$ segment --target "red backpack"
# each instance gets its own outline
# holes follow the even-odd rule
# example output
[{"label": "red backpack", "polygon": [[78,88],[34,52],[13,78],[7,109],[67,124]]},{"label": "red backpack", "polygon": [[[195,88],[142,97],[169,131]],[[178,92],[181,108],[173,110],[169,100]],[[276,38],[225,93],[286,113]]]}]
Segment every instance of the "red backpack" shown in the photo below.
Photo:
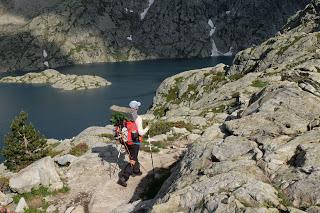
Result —
[{"label": "red backpack", "polygon": [[119,124],[115,125],[115,137],[119,140],[121,144],[126,143],[129,145],[131,145],[137,142],[141,143],[142,141],[142,135],[141,137],[138,133],[138,129],[134,121],[132,121],[124,120],[122,124],[121,125]]},{"label": "red backpack", "polygon": [[141,143],[142,141],[142,136],[139,135],[137,126],[136,125],[134,121],[125,121],[124,125],[127,129],[128,133],[127,140],[127,144],[130,145],[135,144],[133,143],[137,142]]}]

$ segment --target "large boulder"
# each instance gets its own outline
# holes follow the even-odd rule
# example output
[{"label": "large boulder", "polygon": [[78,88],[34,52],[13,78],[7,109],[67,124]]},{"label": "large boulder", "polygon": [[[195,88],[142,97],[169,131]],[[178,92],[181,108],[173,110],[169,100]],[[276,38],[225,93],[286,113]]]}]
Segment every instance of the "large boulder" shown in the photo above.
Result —
[{"label": "large boulder", "polygon": [[83,143],[87,144],[90,147],[94,147],[96,143],[102,143],[109,142],[113,139],[109,138],[112,137],[114,133],[113,132],[113,127],[112,125],[108,125],[104,127],[90,127],[84,130],[76,136],[73,140],[73,144],[76,145]]},{"label": "large boulder", "polygon": [[9,183],[10,188],[14,191],[20,193],[30,192],[32,188],[36,188],[40,186],[44,186],[48,187],[52,190],[57,190],[62,188],[63,184],[56,170],[54,162],[51,157],[46,157],[37,161],[25,168],[20,171],[12,177],[10,178]]}]

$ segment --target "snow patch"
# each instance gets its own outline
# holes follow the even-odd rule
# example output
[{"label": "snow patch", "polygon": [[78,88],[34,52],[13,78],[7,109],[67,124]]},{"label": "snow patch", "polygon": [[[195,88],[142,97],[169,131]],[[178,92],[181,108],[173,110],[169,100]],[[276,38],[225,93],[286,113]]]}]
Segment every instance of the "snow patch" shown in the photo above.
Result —
[{"label": "snow patch", "polygon": [[47,58],[48,54],[46,50],[44,48],[43,53],[43,57],[46,58]]},{"label": "snow patch", "polygon": [[225,53],[220,52],[217,48],[213,38],[211,38],[212,44],[211,56],[233,56],[233,47],[230,47],[229,51]]},{"label": "snow patch", "polygon": [[217,49],[213,36],[215,32],[216,28],[212,20],[210,18],[208,21],[208,24],[210,27],[211,28],[209,34],[211,38],[212,46],[211,52],[211,56],[222,56],[220,55],[227,56],[232,56],[233,54],[233,49],[231,46],[229,52],[225,53],[222,53]]},{"label": "snow patch", "polygon": [[148,7],[140,14],[140,18],[142,21],[145,17],[148,11],[154,2],[154,0],[149,0],[149,2]]},{"label": "snow patch", "polygon": [[212,45],[211,56],[220,56],[221,54],[218,50],[215,43],[214,39],[212,37],[211,41],[212,39]]},{"label": "snow patch", "polygon": [[227,56],[233,56],[233,47],[231,46],[228,52],[227,52],[222,55]]},{"label": "snow patch", "polygon": [[127,40],[132,41],[132,35],[131,35],[127,37]]},{"label": "snow patch", "polygon": [[214,28],[214,25],[211,19],[208,20],[208,25],[212,28]]},{"label": "snow patch", "polygon": [[48,68],[49,68],[49,62],[47,61],[46,60],[43,64]]},{"label": "snow patch", "polygon": [[211,19],[209,19],[208,22],[208,24],[210,27],[211,28],[209,33],[210,37],[215,33],[215,30],[216,28],[213,23]]},{"label": "snow patch", "polygon": [[215,32],[215,28],[214,28],[212,29],[211,29],[209,33],[210,34],[210,38]]}]

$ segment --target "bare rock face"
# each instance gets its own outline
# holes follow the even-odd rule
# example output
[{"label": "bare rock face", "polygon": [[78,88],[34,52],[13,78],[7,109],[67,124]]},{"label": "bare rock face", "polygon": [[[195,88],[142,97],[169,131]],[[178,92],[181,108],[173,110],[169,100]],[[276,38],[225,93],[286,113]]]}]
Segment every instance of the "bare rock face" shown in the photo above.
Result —
[{"label": "bare rock face", "polygon": [[47,157],[37,161],[25,168],[20,171],[12,177],[10,178],[9,183],[10,188],[14,191],[19,193],[30,192],[32,188],[36,188],[40,186],[44,186],[48,187],[53,190],[57,190],[63,187],[63,184],[55,168],[54,162],[51,157]]},{"label": "bare rock face", "polygon": [[80,144],[81,143],[86,143],[89,147],[93,147],[97,145],[94,144],[109,142],[113,139],[114,132],[113,134],[113,128],[115,128],[111,125],[108,125],[104,127],[95,127],[95,126],[87,128],[77,135],[73,140],[73,144],[76,145]]}]

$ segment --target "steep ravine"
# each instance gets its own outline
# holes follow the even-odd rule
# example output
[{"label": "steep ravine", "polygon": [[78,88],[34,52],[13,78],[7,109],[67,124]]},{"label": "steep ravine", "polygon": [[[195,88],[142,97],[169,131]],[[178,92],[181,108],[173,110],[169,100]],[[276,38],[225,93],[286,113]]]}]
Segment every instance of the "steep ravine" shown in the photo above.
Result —
[{"label": "steep ravine", "polygon": [[[145,0],[130,1],[120,0],[115,1],[111,0],[78,1],[72,0],[63,1],[57,0],[52,0],[44,2],[35,0],[31,1],[13,1],[1,0],[0,5],[0,25],[2,30],[0,34],[0,71],[43,69],[46,60],[52,68],[69,64],[76,64],[101,62],[127,61],[160,58],[177,58],[204,57],[227,54],[234,54],[243,49],[258,44],[276,33],[286,21],[288,17],[306,5],[311,0],[295,1],[262,1],[258,0],[250,1],[218,1],[208,0],[204,1],[182,0],[149,1]],[[48,58],[43,58],[43,50],[47,52]]]}]

